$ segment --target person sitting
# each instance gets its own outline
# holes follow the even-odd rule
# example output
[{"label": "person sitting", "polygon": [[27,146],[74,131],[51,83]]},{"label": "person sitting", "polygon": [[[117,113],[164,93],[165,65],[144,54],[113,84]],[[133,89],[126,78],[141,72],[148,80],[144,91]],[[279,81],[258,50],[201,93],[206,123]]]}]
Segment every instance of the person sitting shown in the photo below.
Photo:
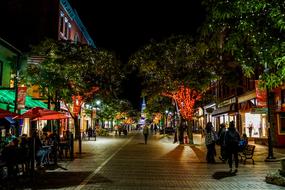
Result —
[{"label": "person sitting", "polygon": [[239,142],[239,150],[241,153],[248,144],[248,138],[246,134],[244,133],[242,136],[241,140]]},{"label": "person sitting", "polygon": [[48,163],[48,154],[50,153],[50,149],[44,148],[38,135],[36,135],[35,142],[35,149],[36,155],[37,167],[44,167],[44,165]]}]

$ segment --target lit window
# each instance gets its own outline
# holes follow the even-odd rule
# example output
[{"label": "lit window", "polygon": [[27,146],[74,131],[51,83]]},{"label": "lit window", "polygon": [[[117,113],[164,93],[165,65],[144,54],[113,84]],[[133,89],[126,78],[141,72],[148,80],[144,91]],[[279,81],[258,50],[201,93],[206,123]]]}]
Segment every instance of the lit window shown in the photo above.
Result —
[{"label": "lit window", "polygon": [[79,40],[78,34],[77,32],[74,36],[74,41],[76,44]]},{"label": "lit window", "polygon": [[68,34],[67,39],[71,39],[71,25],[72,24],[68,23]]},{"label": "lit window", "polygon": [[64,36],[67,37],[68,33],[68,21],[66,17],[65,16],[65,21],[64,32]]},{"label": "lit window", "polygon": [[64,25],[64,14],[61,10],[60,13],[60,22],[59,20],[60,26],[60,32],[63,33]]}]

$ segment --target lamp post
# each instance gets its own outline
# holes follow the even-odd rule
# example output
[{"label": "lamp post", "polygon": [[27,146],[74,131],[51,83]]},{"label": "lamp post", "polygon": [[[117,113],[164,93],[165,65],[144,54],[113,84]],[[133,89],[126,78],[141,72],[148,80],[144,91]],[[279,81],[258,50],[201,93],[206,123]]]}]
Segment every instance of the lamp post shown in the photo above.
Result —
[{"label": "lamp post", "polygon": [[[271,124],[270,120],[271,116],[271,109],[272,109],[270,105],[271,105],[270,96],[270,92],[267,86],[266,85],[267,101],[267,122],[268,138],[268,155],[266,159],[264,160],[268,162],[273,161],[276,159],[273,154],[272,137]],[[264,73],[266,73],[266,75],[269,71],[268,66],[267,68],[267,63],[265,66]]]},{"label": "lamp post", "polygon": [[163,132],[165,135],[165,128],[166,130],[168,123],[167,125],[168,119],[168,115],[169,111],[167,110],[165,111],[166,115],[166,123],[164,128],[164,132]]}]

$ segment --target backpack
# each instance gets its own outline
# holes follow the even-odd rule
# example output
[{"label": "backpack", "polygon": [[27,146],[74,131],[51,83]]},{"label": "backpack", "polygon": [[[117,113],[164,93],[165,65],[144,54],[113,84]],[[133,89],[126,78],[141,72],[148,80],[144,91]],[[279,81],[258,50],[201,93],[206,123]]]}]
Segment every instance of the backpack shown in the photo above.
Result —
[{"label": "backpack", "polygon": [[235,131],[227,131],[225,135],[225,144],[228,145],[238,145],[240,140],[239,134]]},{"label": "backpack", "polygon": [[146,125],[143,129],[143,134],[148,134],[149,130],[148,132],[148,127]]}]

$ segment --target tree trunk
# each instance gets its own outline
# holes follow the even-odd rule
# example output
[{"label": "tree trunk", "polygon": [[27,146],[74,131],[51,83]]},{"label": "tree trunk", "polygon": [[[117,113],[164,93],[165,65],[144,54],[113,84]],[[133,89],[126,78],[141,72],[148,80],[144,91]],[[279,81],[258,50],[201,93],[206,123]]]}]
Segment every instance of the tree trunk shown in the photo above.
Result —
[{"label": "tree trunk", "polygon": [[181,120],[178,131],[178,134],[179,138],[178,136],[179,142],[180,144],[184,144],[184,133],[185,127],[184,129],[185,125],[185,122],[183,118],[181,118]]},{"label": "tree trunk", "polygon": [[82,152],[82,141],[81,137],[80,128],[78,116],[77,114],[74,118],[75,133],[75,138],[78,140],[79,144],[78,142],[79,146],[79,154],[83,153]]},{"label": "tree trunk", "polygon": [[193,137],[192,122],[191,121],[187,121],[187,129],[188,143],[190,144],[194,144]]}]

